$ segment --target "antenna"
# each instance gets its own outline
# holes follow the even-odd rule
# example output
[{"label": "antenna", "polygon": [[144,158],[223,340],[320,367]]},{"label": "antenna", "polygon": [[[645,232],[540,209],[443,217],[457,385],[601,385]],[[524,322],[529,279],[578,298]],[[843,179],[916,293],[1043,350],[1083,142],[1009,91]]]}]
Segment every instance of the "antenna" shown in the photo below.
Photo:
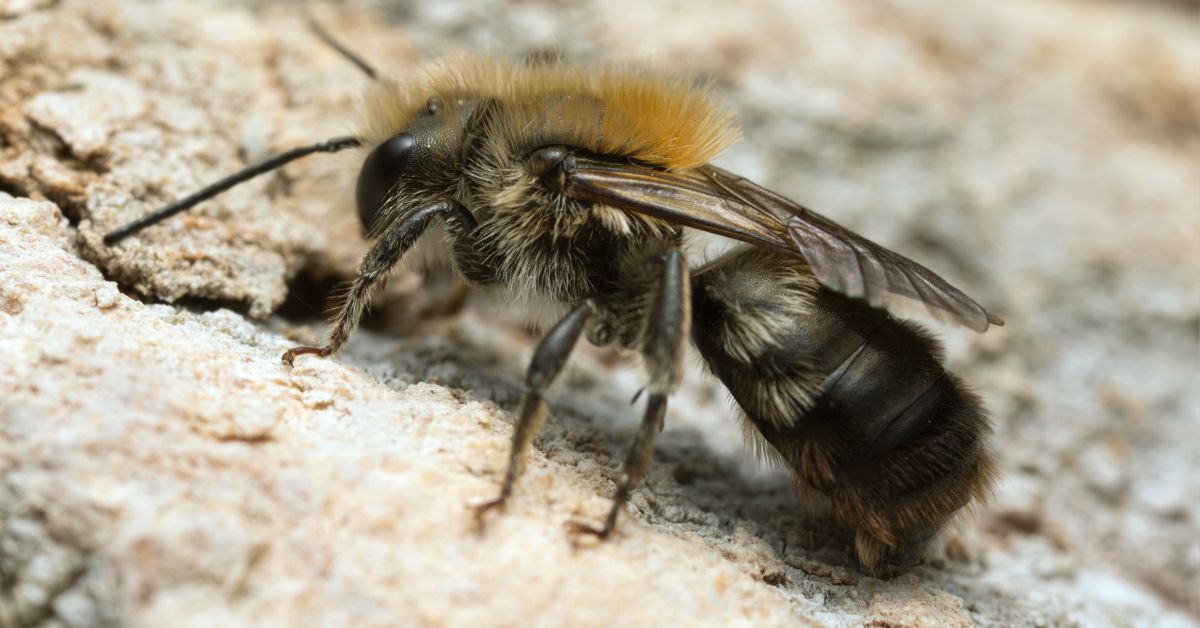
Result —
[{"label": "antenna", "polygon": [[[104,236],[103,241],[107,246],[112,246],[129,236],[190,208],[252,178],[279,168],[297,159],[318,152],[335,152],[363,145],[361,139],[356,137],[339,137],[313,145],[292,149],[247,167],[153,213],[113,230]],[[315,35],[362,71],[373,80],[378,80],[378,74],[373,67],[338,41],[313,18],[309,16],[308,24]]]},{"label": "antenna", "polygon": [[118,228],[105,235],[103,241],[107,246],[111,246],[133,234],[190,208],[252,178],[279,168],[295,160],[317,152],[335,152],[350,148],[361,146],[361,140],[356,137],[340,137],[316,144],[289,150],[247,167],[157,211]]},{"label": "antenna", "polygon": [[308,22],[310,28],[316,36],[357,67],[367,75],[371,80],[378,80],[379,77],[377,71],[361,57],[352,51],[340,42],[319,23],[309,15]]}]

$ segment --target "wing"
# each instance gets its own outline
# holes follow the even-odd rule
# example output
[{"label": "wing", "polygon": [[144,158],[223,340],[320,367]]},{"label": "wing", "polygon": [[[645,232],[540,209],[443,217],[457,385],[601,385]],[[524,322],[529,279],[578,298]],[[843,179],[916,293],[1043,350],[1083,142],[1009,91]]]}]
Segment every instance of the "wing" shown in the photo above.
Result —
[{"label": "wing", "polygon": [[1003,325],[1003,321],[932,271],[910,259],[873,242],[800,205],[743,178],[711,165],[684,172],[666,172],[635,164],[603,160],[582,155],[571,155],[561,162],[563,193],[579,200],[599,203],[800,256],[808,263],[820,284],[850,297],[863,298],[876,308],[894,304],[907,298],[921,302],[936,318],[952,320],[982,333],[990,325]]}]

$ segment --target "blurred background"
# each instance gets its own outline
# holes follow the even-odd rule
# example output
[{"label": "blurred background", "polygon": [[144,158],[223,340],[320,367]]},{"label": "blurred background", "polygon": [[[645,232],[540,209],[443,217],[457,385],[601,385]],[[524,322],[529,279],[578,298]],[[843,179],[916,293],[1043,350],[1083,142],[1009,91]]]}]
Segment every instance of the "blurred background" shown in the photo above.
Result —
[{"label": "blurred background", "polygon": [[[722,2],[702,0],[348,2],[52,3],[0,2],[0,53],[5,62],[0,104],[14,114],[0,120],[0,191],[55,200],[80,231],[80,252],[126,288],[155,300],[200,300],[262,317],[280,307],[297,324],[312,322],[333,285],[351,276],[363,245],[352,209],[338,193],[353,165],[325,159],[289,167],[286,175],[248,185],[187,220],[199,230],[171,229],[133,255],[115,255],[99,245],[98,234],[160,202],[266,153],[345,132],[364,78],[305,31],[304,14],[310,13],[384,70],[402,78],[415,76],[422,61],[461,51],[516,57],[557,49],[571,62],[637,62],[714,81],[717,95],[735,110],[744,138],[716,161],[932,268],[1008,321],[982,335],[938,327],[948,345],[950,366],[987,398],[995,424],[994,446],[1003,474],[994,498],[969,526],[993,555],[993,571],[942,583],[949,591],[1040,597],[1075,588],[1135,609],[1158,608],[1184,624],[1200,616],[1200,189],[1200,9],[1194,1],[1040,0],[937,2],[931,0]],[[707,447],[726,459],[742,458],[740,436],[714,386],[696,375],[688,384],[694,399],[673,409],[669,429],[699,434]],[[383,300],[371,333],[396,334],[387,321],[411,320],[416,281],[402,276]],[[178,257],[181,246],[205,251],[203,263]],[[146,163],[150,147],[177,158]],[[614,385],[637,389],[628,373]],[[50,129],[59,145],[38,135]]]}]

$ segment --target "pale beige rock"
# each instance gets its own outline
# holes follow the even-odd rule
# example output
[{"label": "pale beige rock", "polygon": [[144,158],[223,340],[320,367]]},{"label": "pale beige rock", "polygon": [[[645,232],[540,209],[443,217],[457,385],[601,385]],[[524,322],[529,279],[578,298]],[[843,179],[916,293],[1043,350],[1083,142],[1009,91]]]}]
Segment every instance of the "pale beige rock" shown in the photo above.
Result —
[{"label": "pale beige rock", "polygon": [[[102,232],[267,153],[345,132],[361,77],[308,35],[293,5],[59,1],[19,3],[0,23],[0,191],[0,206],[0,626],[241,625],[635,625],[1195,625],[1200,609],[1200,510],[1194,461],[1200,457],[1197,289],[1200,24],[1168,3],[1035,1],[863,3],[580,3],[432,2],[397,7],[369,2],[321,9],[322,20],[396,75],[412,73],[418,54],[488,48],[516,56],[558,45],[572,58],[657,59],[664,69],[708,73],[739,112],[747,136],[721,162],[933,266],[1006,317],[1009,326],[983,335],[947,331],[951,365],[990,400],[1003,476],[994,499],[915,572],[885,583],[858,573],[845,534],[804,512],[785,477],[750,463],[721,391],[694,371],[675,400],[652,467],[615,539],[572,549],[561,523],[603,516],[623,447],[636,423],[637,371],[604,351],[582,351],[549,399],[556,418],[537,442],[513,504],[479,536],[467,505],[495,494],[532,338],[474,303],[459,317],[422,324],[392,306],[336,360],[302,358],[291,371],[278,362],[285,347],[322,340],[302,301],[319,311],[327,280],[350,276],[363,243],[346,193],[354,163],[312,157],[108,250],[98,242]],[[305,277],[282,316],[262,321],[283,300],[296,273]],[[413,278],[399,277],[390,302],[413,295]]]},{"label": "pale beige rock", "polygon": [[573,515],[594,516],[605,508],[592,478],[535,454],[524,495],[480,537],[466,504],[491,494],[507,442],[508,418],[492,403],[424,383],[393,392],[362,372],[330,360],[303,360],[290,371],[277,358],[290,342],[225,311],[199,315],[112,295],[113,286],[72,252],[64,219],[53,204],[0,197],[0,349],[6,357],[0,372],[5,398],[2,412],[3,526],[0,530],[6,583],[0,617],[7,625],[32,625],[51,617],[67,625],[88,625],[106,616],[124,624],[169,625],[234,622],[245,625],[393,625],[406,619],[463,625],[518,623],[534,610],[544,624],[601,625],[616,606],[633,623],[652,624],[688,616],[723,623],[794,622],[783,597],[691,535],[671,535],[631,523],[624,542],[574,551],[560,524]]},{"label": "pale beige rock", "polygon": [[50,4],[54,0],[0,0],[0,18],[13,18],[25,13],[44,7]]}]

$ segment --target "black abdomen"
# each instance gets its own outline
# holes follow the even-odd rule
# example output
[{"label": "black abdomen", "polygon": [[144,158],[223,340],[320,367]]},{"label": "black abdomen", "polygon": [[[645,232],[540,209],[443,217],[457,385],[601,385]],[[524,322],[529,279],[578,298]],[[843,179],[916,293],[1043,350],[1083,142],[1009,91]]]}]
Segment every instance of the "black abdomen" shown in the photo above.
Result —
[{"label": "black abdomen", "polygon": [[926,331],[863,303],[817,286],[801,262],[779,254],[744,249],[730,254],[696,273],[693,279],[693,339],[704,358],[769,444],[806,484],[830,497],[837,518],[856,529],[859,559],[872,571],[886,574],[917,560],[920,550],[958,509],[985,491],[990,481],[991,465],[985,442],[991,428],[978,398],[942,367],[940,346]]}]

